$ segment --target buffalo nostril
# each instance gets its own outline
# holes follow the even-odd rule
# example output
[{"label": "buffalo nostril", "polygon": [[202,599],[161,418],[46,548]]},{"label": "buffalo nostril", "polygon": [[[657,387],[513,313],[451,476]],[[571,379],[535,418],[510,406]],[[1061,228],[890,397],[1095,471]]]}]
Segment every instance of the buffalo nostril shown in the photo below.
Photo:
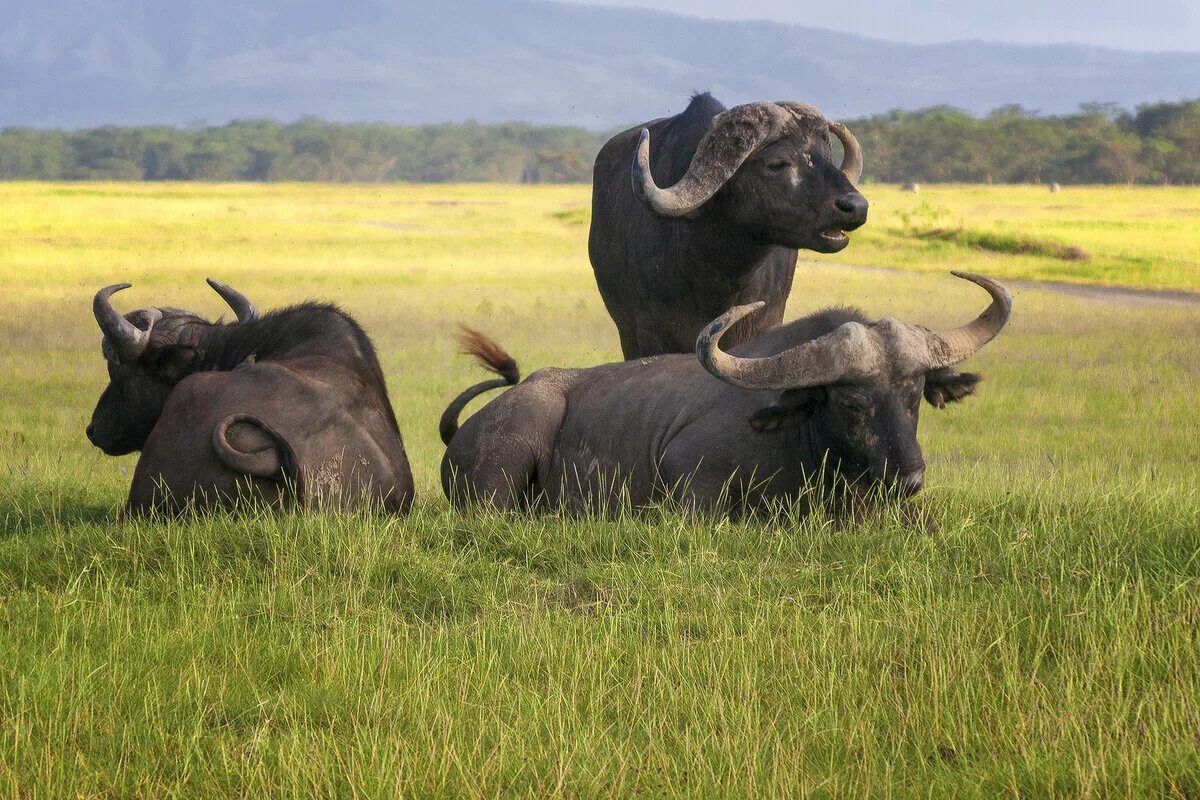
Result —
[{"label": "buffalo nostril", "polygon": [[94,424],[89,424],[86,428],[85,434],[89,440],[94,440]]},{"label": "buffalo nostril", "polygon": [[837,198],[834,205],[841,211],[849,215],[858,217],[866,214],[868,206],[868,201],[861,194],[855,193],[848,193]]}]

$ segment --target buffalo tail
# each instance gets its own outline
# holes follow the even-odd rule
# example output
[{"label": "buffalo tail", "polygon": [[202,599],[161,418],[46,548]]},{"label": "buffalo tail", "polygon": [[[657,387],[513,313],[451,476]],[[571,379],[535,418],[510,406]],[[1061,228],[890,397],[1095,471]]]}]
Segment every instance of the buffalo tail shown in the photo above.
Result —
[{"label": "buffalo tail", "polygon": [[467,389],[455,398],[448,406],[442,416],[439,425],[439,433],[444,444],[448,446],[459,427],[458,418],[464,407],[477,396],[494,389],[517,384],[520,380],[519,368],[516,362],[500,345],[480,332],[463,326],[458,338],[462,354],[474,356],[484,368],[500,376],[499,378],[481,382]]}]

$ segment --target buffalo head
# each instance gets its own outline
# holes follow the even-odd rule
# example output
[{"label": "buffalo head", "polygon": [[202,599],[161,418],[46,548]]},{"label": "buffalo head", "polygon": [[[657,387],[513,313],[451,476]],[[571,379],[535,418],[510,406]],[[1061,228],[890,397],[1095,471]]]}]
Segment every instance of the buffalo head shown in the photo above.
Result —
[{"label": "buffalo head", "polygon": [[922,395],[937,408],[971,395],[981,376],[954,371],[952,367],[968,358],[999,333],[1011,314],[1011,297],[1004,287],[985,276],[956,272],[956,276],[980,285],[993,299],[988,308],[973,322],[949,332],[935,332],[888,317],[873,324],[851,321],[818,338],[768,358],[740,358],[723,352],[718,345],[721,335],[739,319],[763,306],[759,303],[736,307],[714,322],[697,339],[697,356],[708,371],[723,381],[743,388],[783,390],[778,404],[758,411],[750,420],[758,431],[803,426],[806,446],[829,471],[860,485],[880,486],[904,496],[922,489],[925,465],[916,434]]},{"label": "buffalo head", "polygon": [[[658,188],[650,171],[649,131],[643,128],[632,168],[633,192],[657,214],[668,217],[689,216],[714,197],[730,221],[758,242],[827,253],[838,252],[848,244],[846,233],[866,223],[868,203],[853,185],[862,175],[862,153],[856,138],[843,125],[828,121],[814,106],[793,102],[758,102],[735,107],[714,117],[685,174],[673,187]],[[844,154],[840,167],[833,162],[830,134],[842,141]]]},{"label": "buffalo head", "polygon": [[[122,315],[111,305],[111,295],[130,286],[124,283],[107,286],[96,293],[93,302],[94,315],[104,336],[102,350],[108,365],[109,381],[96,406],[86,432],[90,441],[108,455],[121,455],[141,449],[158,420],[172,388],[184,377],[196,370],[200,357],[198,332],[211,326],[209,322],[190,312],[172,308],[145,308]],[[210,278],[207,283],[233,308],[240,323],[255,319],[259,315],[252,303],[237,291]]]}]

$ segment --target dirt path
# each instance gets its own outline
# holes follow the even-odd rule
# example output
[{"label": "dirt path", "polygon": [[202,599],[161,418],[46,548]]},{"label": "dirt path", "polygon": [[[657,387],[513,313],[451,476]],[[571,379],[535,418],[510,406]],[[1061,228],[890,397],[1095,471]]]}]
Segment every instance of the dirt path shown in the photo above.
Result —
[{"label": "dirt path", "polygon": [[1127,308],[1164,307],[1183,307],[1200,308],[1200,294],[1181,290],[1157,290],[1110,286],[1083,285],[1049,281],[1011,280],[1004,283],[1015,287],[1037,289],[1068,295],[1074,297],[1112,304]]},{"label": "dirt path", "polygon": [[[1114,286],[1076,284],[1063,282],[1005,278],[1002,283],[1013,289],[1029,289],[1040,290],[1127,308],[1200,308],[1200,293],[1181,290],[1161,290]],[[906,275],[923,274],[918,272],[892,268],[839,263],[838,268],[862,271]]]}]

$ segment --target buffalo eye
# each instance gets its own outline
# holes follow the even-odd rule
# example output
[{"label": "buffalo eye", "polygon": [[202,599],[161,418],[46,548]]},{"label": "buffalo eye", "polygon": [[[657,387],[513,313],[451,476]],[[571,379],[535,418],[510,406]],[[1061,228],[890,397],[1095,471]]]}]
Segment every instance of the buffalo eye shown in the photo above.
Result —
[{"label": "buffalo eye", "polygon": [[845,397],[842,403],[843,409],[851,416],[855,418],[862,419],[870,417],[873,412],[873,406],[868,398],[858,395],[850,395]]},{"label": "buffalo eye", "polygon": [[780,159],[766,161],[766,167],[769,171],[776,172],[780,172],[790,167],[792,165],[788,161]]}]

